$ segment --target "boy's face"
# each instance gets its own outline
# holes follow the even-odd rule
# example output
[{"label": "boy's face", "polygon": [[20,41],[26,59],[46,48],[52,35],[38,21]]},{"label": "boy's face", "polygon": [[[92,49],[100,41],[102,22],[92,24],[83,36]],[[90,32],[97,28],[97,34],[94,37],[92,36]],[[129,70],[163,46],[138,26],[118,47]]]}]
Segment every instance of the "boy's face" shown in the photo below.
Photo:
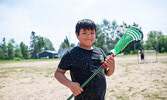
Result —
[{"label": "boy's face", "polygon": [[81,27],[79,35],[76,33],[76,35],[80,43],[80,46],[89,47],[91,47],[95,40],[95,30],[92,30],[88,29],[90,30],[86,29],[82,29]]}]

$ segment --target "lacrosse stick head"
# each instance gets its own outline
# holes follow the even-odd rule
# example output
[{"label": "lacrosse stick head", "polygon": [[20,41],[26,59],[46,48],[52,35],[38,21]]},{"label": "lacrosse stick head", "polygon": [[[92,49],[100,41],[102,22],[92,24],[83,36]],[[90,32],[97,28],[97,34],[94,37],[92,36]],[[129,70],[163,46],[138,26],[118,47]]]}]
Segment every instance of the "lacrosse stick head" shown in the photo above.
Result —
[{"label": "lacrosse stick head", "polygon": [[142,40],[143,38],[143,32],[139,29],[135,27],[130,27],[126,29],[125,33],[117,43],[114,48],[115,49],[108,51],[111,52],[114,54],[112,55],[116,55],[124,51],[130,44],[134,42],[138,42]]}]

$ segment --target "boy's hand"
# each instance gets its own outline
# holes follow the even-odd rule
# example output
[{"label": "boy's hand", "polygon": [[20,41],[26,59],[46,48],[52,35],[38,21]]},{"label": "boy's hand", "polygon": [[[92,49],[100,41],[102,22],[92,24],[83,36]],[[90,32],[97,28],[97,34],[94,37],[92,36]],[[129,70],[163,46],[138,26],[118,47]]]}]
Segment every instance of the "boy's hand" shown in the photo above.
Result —
[{"label": "boy's hand", "polygon": [[110,69],[111,69],[115,66],[115,62],[113,57],[111,56],[107,56],[106,63],[107,67]]},{"label": "boy's hand", "polygon": [[83,90],[80,86],[80,84],[76,82],[72,82],[71,80],[67,79],[68,78],[64,75],[65,73],[67,71],[59,68],[58,67],[55,73],[55,78],[61,83],[69,88],[71,88],[69,89],[73,92],[74,96],[76,96],[80,94],[82,91],[83,93]]},{"label": "boy's hand", "polygon": [[115,67],[115,62],[113,57],[111,56],[107,56],[107,60],[106,58],[105,62],[107,66],[109,68],[105,70],[106,75],[109,76],[113,74]]},{"label": "boy's hand", "polygon": [[70,85],[70,89],[73,93],[74,96],[76,96],[82,93],[80,92],[83,92],[83,90],[80,86],[80,84],[76,82],[72,82]]}]

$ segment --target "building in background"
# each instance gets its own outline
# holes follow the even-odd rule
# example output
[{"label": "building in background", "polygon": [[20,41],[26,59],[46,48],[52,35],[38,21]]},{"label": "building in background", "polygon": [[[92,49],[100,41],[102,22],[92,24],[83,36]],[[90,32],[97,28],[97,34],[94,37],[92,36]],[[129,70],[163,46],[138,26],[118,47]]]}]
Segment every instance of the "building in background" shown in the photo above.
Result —
[{"label": "building in background", "polygon": [[59,50],[58,57],[60,58],[64,57],[63,56],[67,51],[72,49],[74,47],[70,47],[66,48]]},{"label": "building in background", "polygon": [[46,51],[43,51],[37,54],[37,59],[51,59],[58,58],[58,52],[56,51],[44,50]]}]

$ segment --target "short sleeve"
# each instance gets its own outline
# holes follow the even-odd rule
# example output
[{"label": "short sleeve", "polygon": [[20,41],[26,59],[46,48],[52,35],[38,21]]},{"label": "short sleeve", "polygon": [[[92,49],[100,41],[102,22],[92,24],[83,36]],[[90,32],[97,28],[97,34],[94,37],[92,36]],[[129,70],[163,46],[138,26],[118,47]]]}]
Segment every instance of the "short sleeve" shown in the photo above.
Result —
[{"label": "short sleeve", "polygon": [[72,61],[69,51],[67,51],[63,56],[58,66],[59,68],[65,70],[69,70],[72,63]]},{"label": "short sleeve", "polygon": [[104,58],[104,62],[107,57],[103,50],[100,48],[100,50]]}]

